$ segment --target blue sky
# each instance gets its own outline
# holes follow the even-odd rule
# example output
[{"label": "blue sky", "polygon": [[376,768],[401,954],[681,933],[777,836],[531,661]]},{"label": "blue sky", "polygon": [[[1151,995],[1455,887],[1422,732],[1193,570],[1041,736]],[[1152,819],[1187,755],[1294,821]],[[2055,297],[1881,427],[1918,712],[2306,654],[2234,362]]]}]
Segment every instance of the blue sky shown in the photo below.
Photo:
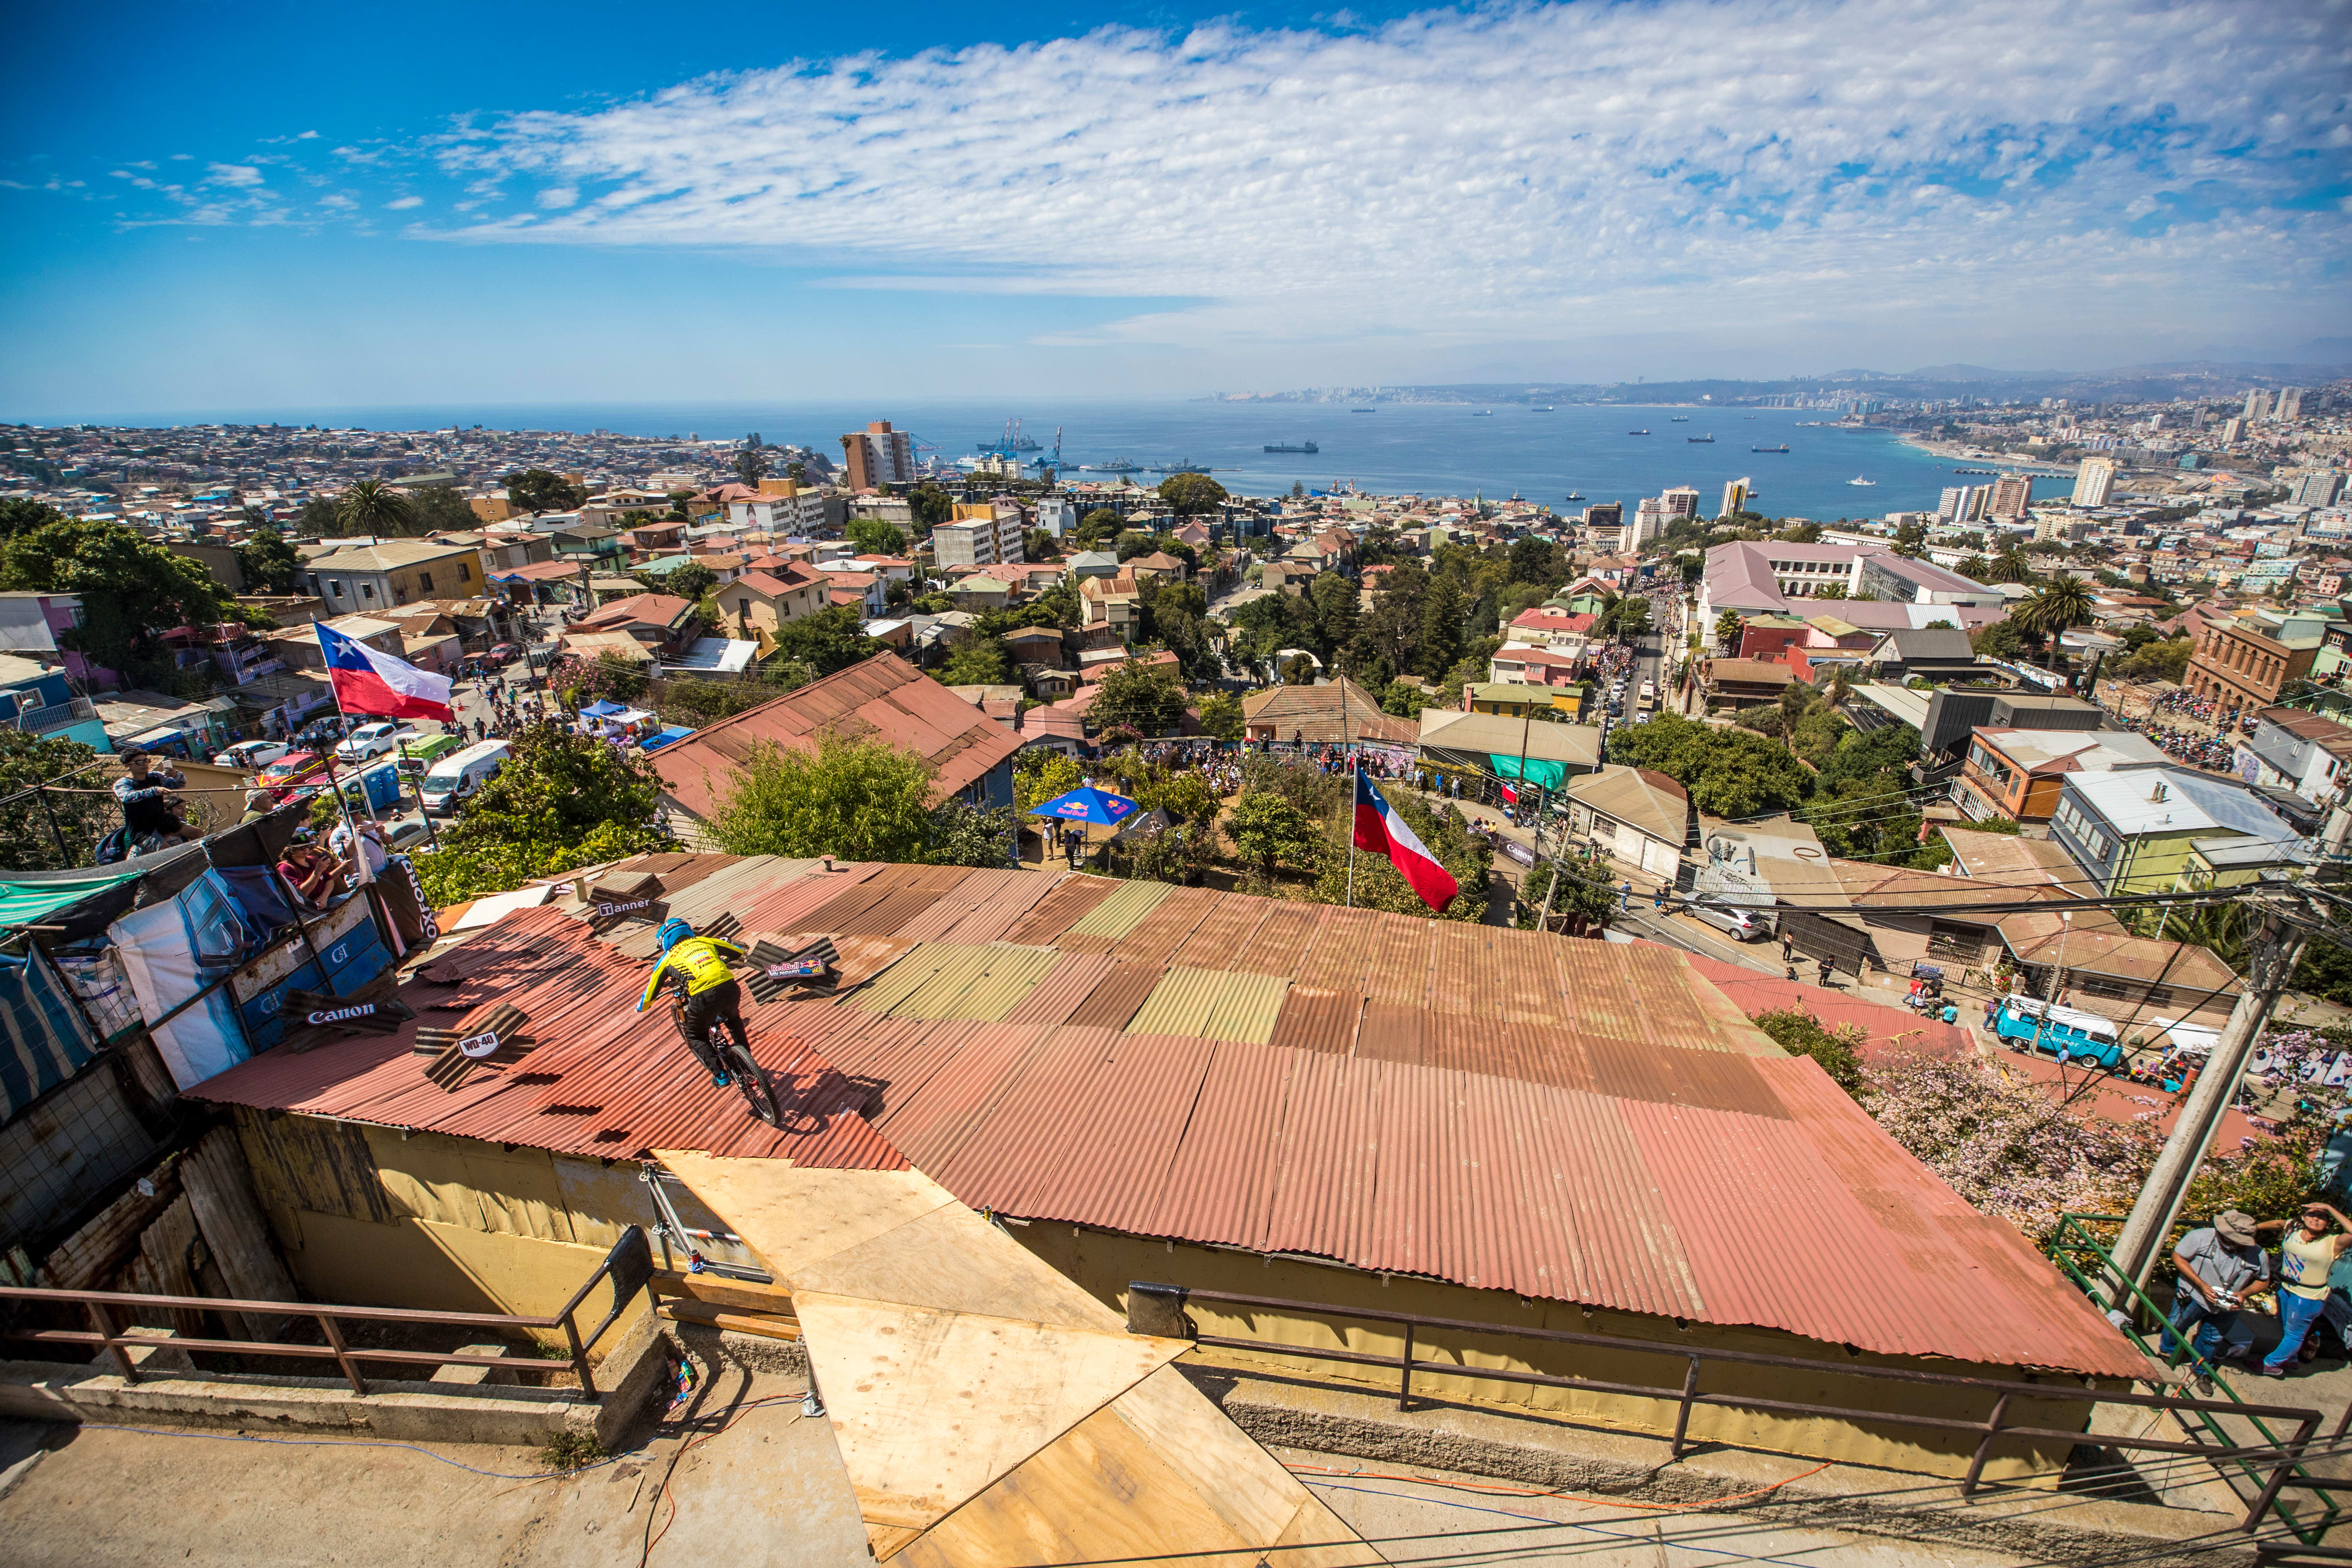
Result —
[{"label": "blue sky", "polygon": [[586,4],[54,7],[12,19],[16,76],[0,105],[0,199],[14,242],[0,263],[0,417],[394,404],[1205,391],[1349,382],[1781,374],[1961,361],[2022,368],[2151,362],[2227,344],[2281,350],[2352,328],[2352,4],[2315,0],[2264,6],[1987,0],[1945,16],[1897,0],[1693,0],[1448,10],[1034,5],[888,7],[888,37],[845,37],[840,7]]}]

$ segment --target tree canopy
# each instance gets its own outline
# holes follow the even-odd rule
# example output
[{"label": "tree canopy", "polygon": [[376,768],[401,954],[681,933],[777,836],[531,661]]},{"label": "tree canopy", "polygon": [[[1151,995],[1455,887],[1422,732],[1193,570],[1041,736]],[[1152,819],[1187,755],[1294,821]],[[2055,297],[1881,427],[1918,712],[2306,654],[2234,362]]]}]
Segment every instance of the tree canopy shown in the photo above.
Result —
[{"label": "tree canopy", "polygon": [[584,502],[587,493],[584,486],[578,485],[550,470],[541,468],[532,468],[507,475],[504,482],[510,506],[520,511],[533,513],[571,510]]},{"label": "tree canopy", "polygon": [[1217,510],[1229,497],[1225,488],[1206,474],[1178,473],[1167,477],[1158,488],[1159,496],[1181,516],[1199,515]]},{"label": "tree canopy", "polygon": [[809,664],[820,675],[830,674],[869,657],[882,646],[864,635],[862,619],[856,605],[844,605],[787,621],[778,627],[774,635],[782,657]]},{"label": "tree canopy", "polygon": [[1114,666],[1104,677],[1088,711],[1089,720],[1101,729],[1125,723],[1147,737],[1171,733],[1180,725],[1189,702],[1176,670],[1165,665],[1150,665],[1131,661]]},{"label": "tree canopy", "polygon": [[510,742],[509,758],[475,795],[457,822],[441,831],[441,848],[415,862],[427,900],[437,906],[511,889],[527,880],[668,846],[668,837],[653,824],[661,784],[646,754],[549,723],[527,727]]},{"label": "tree canopy", "polygon": [[251,588],[274,595],[291,595],[299,589],[303,566],[300,556],[274,524],[266,524],[255,530],[245,544],[238,547],[237,559],[244,578]]},{"label": "tree canopy", "polygon": [[1777,810],[1791,810],[1804,803],[1809,776],[1796,756],[1760,735],[1737,729],[1720,731],[1675,714],[1661,712],[1641,724],[1616,727],[1612,733],[1608,749],[1610,761],[1662,773],[1685,787],[1695,807],[1707,815],[1728,819],[1749,818]]},{"label": "tree canopy", "polygon": [[882,518],[861,517],[851,520],[847,526],[845,537],[858,548],[861,554],[899,558],[908,555],[908,543],[906,534],[896,525]]},{"label": "tree canopy", "polygon": [[[97,840],[122,824],[119,809],[110,794],[52,794],[43,801],[30,796],[0,806],[0,866],[17,870],[60,870],[91,864]],[[98,753],[86,744],[59,737],[40,737],[0,727],[0,797],[14,796],[39,784],[57,780],[98,760]],[[72,789],[98,789],[110,782],[111,773],[94,768],[72,783]]]},{"label": "tree canopy", "polygon": [[920,756],[877,740],[849,740],[824,734],[813,751],[766,745],[754,747],[738,765],[739,776],[705,825],[709,837],[729,854],[807,858],[828,853],[852,859],[917,863],[929,859],[935,832],[931,765]]},{"label": "tree canopy", "polygon": [[169,648],[156,634],[177,626],[221,621],[230,615],[234,597],[197,562],[178,556],[120,524],[100,521],[73,521],[43,525],[0,545],[0,586],[10,590],[80,595],[84,624],[59,639],[100,666],[121,672],[136,684],[174,691],[183,683]]}]

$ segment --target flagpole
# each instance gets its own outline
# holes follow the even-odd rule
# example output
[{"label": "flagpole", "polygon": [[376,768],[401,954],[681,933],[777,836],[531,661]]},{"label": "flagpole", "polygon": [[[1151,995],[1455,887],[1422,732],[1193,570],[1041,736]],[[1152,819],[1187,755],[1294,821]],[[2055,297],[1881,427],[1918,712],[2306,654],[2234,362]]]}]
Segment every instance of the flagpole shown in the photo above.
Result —
[{"label": "flagpole", "polygon": [[1347,690],[1346,677],[1342,674],[1339,689],[1341,713],[1343,754],[1349,763],[1351,797],[1349,820],[1349,858],[1345,908],[1352,908],[1352,890],[1357,853],[1355,839],[1355,816],[1360,793],[1360,769],[1349,750],[1348,741]]}]

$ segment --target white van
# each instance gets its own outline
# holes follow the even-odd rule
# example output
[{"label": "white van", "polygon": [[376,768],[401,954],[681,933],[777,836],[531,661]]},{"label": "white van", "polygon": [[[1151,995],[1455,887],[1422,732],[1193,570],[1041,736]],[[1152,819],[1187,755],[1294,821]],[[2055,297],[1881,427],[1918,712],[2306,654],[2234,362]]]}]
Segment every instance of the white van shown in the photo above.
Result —
[{"label": "white van", "polygon": [[487,740],[446,756],[433,765],[420,786],[424,810],[436,815],[450,815],[498,771],[509,754],[509,743],[502,740]]}]

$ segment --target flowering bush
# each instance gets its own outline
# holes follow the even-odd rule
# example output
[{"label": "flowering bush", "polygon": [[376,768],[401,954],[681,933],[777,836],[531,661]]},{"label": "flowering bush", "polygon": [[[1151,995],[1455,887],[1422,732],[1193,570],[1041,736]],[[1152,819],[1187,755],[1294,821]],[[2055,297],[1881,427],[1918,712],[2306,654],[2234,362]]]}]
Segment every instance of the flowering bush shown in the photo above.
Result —
[{"label": "flowering bush", "polygon": [[2119,1123],[2062,1108],[2032,1079],[1981,1059],[1897,1053],[1864,1065],[1860,1103],[1889,1135],[1938,1175],[1977,1210],[2012,1224],[2038,1246],[2047,1240],[2064,1211],[2116,1213],[2127,1210],[2154,1162],[2161,1142],[2147,1125]]}]

